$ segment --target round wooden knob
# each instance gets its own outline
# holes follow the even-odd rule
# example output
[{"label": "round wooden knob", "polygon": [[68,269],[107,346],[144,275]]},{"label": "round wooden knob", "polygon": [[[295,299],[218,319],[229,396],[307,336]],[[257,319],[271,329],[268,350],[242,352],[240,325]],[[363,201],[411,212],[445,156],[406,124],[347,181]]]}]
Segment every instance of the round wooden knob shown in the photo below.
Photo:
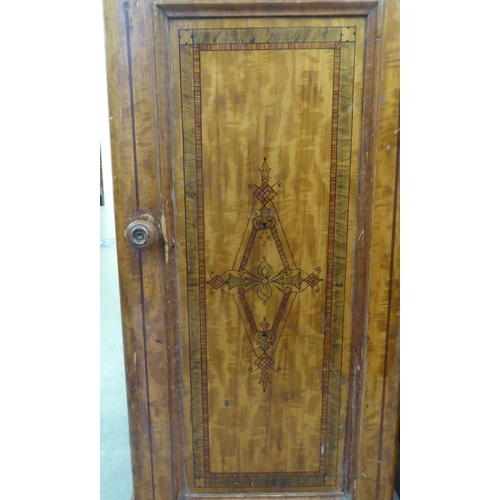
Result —
[{"label": "round wooden knob", "polygon": [[136,220],[129,224],[125,232],[126,239],[131,247],[138,250],[144,250],[150,247],[157,238],[157,229],[154,223],[147,220]]}]

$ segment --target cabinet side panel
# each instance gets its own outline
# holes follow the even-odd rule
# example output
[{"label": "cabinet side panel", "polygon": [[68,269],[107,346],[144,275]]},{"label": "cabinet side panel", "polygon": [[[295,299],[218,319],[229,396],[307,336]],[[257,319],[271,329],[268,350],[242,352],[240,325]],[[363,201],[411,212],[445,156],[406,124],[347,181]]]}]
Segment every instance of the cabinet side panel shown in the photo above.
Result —
[{"label": "cabinet side panel", "polygon": [[113,182],[121,304],[127,385],[134,493],[134,498],[144,500],[171,496],[170,445],[170,429],[166,365],[165,287],[164,276],[164,247],[159,242],[144,252],[132,250],[125,241],[124,232],[130,222],[147,214],[159,223],[161,219],[159,187],[157,119],[155,76],[155,56],[153,7],[149,2],[135,3],[107,0],[105,6],[107,65],[112,152]]},{"label": "cabinet side panel", "polygon": [[366,372],[362,394],[362,419],[360,439],[358,444],[360,452],[355,481],[356,486],[354,498],[361,500],[372,498],[376,500],[388,500],[393,496],[394,461],[399,385],[399,162],[399,1],[389,0],[378,8],[378,35],[380,55],[380,69],[379,78],[375,83],[378,89],[376,100],[378,115],[374,127],[376,144],[373,214],[373,234],[371,248],[367,340],[363,358]]}]

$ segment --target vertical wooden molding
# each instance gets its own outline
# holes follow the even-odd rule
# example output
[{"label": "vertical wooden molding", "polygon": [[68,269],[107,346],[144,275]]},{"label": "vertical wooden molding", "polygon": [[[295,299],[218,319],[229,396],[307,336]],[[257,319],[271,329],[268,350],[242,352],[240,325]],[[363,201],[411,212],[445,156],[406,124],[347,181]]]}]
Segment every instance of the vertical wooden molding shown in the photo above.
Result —
[{"label": "vertical wooden molding", "polygon": [[373,132],[377,118],[377,108],[376,104],[378,84],[378,57],[377,44],[379,8],[375,7],[367,15],[366,51],[365,56],[362,131],[358,185],[358,218],[356,231],[354,292],[353,307],[353,325],[350,372],[349,410],[346,417],[347,436],[346,459],[346,489],[356,495],[357,479],[357,470],[360,453],[359,442],[362,417],[362,397],[366,371],[365,365],[369,285],[370,265],[370,250],[372,239],[372,222],[373,190],[375,163],[375,146]]},{"label": "vertical wooden molding", "polygon": [[361,399],[361,421],[358,450],[359,456],[355,474],[354,499],[390,500],[393,493],[395,438],[396,431],[399,382],[399,198],[398,194],[399,176],[398,166],[399,96],[399,2],[395,0],[386,0],[380,7],[379,29],[377,39],[380,49],[380,70],[380,75],[377,80],[377,101],[378,115],[375,129],[376,152],[372,225],[374,229],[371,246],[366,349],[363,355],[366,370]]},{"label": "vertical wooden molding", "polygon": [[[131,453],[134,482],[141,489],[145,489],[145,494],[151,496],[151,465],[148,428],[137,424],[144,421],[144,411],[148,406],[148,399],[146,391],[146,368],[144,362],[144,347],[142,335],[142,309],[135,314],[128,310],[128,303],[140,303],[141,297],[139,260],[125,242],[123,236],[126,221],[130,214],[130,206],[137,207],[132,141],[133,136],[130,112],[122,114],[122,110],[126,102],[130,102],[130,86],[128,82],[127,45],[127,37],[125,19],[122,2],[107,1],[104,5],[109,103],[112,164],[114,178],[119,176],[120,182],[113,182],[119,270],[119,276],[125,363]],[[133,336],[135,341],[131,342]]]},{"label": "vertical wooden molding", "polygon": [[137,500],[154,500],[171,496],[170,410],[166,376],[167,368],[165,314],[164,247],[159,242],[143,253],[132,250],[123,237],[125,228],[132,219],[146,213],[160,222],[162,213],[159,190],[159,159],[157,125],[156,73],[153,13],[157,8],[151,3],[138,3],[119,0],[105,0],[105,21],[108,82],[116,228],[125,362],[126,371],[134,496]]},{"label": "vertical wooden molding", "polygon": [[165,492],[170,491],[168,498],[182,498],[186,495],[185,464],[179,457],[183,456],[185,447],[183,409],[184,394],[181,365],[182,361],[182,342],[178,308],[181,291],[177,280],[178,274],[178,249],[176,239],[178,220],[174,189],[174,179],[172,155],[172,129],[175,125],[170,120],[172,98],[171,69],[168,63],[168,51],[169,30],[168,19],[165,13],[153,5],[155,32],[156,77],[159,149],[159,176],[161,197],[160,202],[162,214],[161,221],[164,237],[164,245],[161,251],[166,256],[164,268],[165,290],[165,310],[166,351],[174,354],[167,357],[166,379],[167,383],[168,403],[171,410],[170,421],[170,457],[178,457],[170,460],[170,478],[165,483]]}]

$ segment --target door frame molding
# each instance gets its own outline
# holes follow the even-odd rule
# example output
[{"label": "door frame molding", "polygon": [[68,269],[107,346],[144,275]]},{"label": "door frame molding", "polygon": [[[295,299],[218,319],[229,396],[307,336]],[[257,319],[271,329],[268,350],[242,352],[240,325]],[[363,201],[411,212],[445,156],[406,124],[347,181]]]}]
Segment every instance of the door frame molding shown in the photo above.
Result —
[{"label": "door frame molding", "polygon": [[[346,442],[344,493],[310,494],[301,493],[251,494],[257,498],[329,498],[361,500],[389,500],[392,496],[396,456],[395,449],[399,382],[399,0],[261,1],[142,1],[104,0],[109,104],[115,214],[134,492],[135,500],[172,498],[225,499],[242,498],[245,494],[186,494],[182,460],[175,460],[183,451],[183,425],[173,415],[182,415],[181,374],[176,337],[178,326],[176,306],[177,247],[174,239],[176,219],[174,202],[171,151],[171,124],[157,118],[169,115],[170,103],[168,65],[162,63],[165,31],[159,26],[169,18],[365,16],[367,23],[361,150],[359,172],[352,343]],[[158,222],[163,236],[162,242],[143,252],[129,248],[123,235],[131,220],[146,214]]]}]

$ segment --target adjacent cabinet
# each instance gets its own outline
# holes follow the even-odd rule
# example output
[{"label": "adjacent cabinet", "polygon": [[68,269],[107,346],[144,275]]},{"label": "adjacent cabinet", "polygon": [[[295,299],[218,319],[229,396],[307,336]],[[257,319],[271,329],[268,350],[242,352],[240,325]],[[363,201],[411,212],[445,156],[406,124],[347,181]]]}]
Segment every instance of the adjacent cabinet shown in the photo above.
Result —
[{"label": "adjacent cabinet", "polygon": [[226,499],[318,499],[391,500],[393,495],[399,382],[399,9],[398,1],[198,1],[104,0],[116,227],[135,500]]}]

